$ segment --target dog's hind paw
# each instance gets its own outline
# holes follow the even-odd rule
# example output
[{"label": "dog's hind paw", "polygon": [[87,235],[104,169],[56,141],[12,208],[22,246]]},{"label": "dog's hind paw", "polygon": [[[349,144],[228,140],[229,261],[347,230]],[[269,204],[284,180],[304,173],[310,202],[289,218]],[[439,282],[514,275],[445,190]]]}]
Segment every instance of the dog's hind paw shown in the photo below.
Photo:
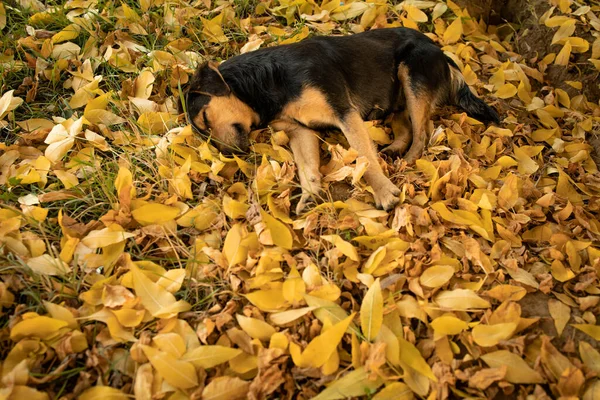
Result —
[{"label": "dog's hind paw", "polygon": [[407,149],[410,143],[411,142],[406,142],[402,140],[397,140],[388,145],[380,151],[390,155],[392,155],[401,156]]}]

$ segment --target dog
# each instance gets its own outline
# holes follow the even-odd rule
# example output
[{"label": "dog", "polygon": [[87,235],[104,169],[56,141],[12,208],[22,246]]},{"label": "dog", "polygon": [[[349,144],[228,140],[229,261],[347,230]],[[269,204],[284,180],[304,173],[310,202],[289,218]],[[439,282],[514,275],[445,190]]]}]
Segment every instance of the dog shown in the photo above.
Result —
[{"label": "dog", "polygon": [[471,92],[456,64],[426,35],[408,28],[386,28],[345,36],[314,37],[297,43],[261,49],[234,57],[218,65],[211,62],[200,65],[183,94],[187,117],[199,132],[209,135],[221,152],[248,151],[251,130],[270,126],[275,131],[285,130],[297,166],[302,192],[296,211],[301,212],[312,196],[320,192],[321,182],[318,132],[340,130],[352,148],[368,159],[368,165],[364,177],[373,190],[375,203],[380,208],[390,210],[398,203],[400,191],[384,174],[379,162],[376,149],[363,122],[367,120],[383,119],[394,112],[395,126],[401,127],[394,141],[383,150],[400,155],[408,149],[403,158],[410,164],[422,155],[428,135],[426,128],[432,113],[441,105],[457,105],[479,121],[500,123],[498,113]]}]

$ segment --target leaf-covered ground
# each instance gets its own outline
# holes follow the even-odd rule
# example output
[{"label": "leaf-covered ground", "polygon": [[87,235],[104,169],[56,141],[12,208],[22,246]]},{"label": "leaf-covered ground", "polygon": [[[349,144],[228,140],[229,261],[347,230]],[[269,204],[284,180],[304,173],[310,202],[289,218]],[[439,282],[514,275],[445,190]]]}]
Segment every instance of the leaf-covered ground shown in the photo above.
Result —
[{"label": "leaf-covered ground", "polygon": [[[534,26],[488,26],[454,3],[412,0],[402,2],[321,0],[139,1],[72,0],[68,1],[2,0],[0,10],[0,399],[335,399],[364,396],[374,399],[449,398],[600,398],[599,310],[600,234],[600,181],[591,143],[600,126],[599,100],[586,97],[600,70],[600,5],[595,1],[543,0],[543,15],[528,15]],[[326,196],[303,216],[290,212],[299,196],[299,186],[285,132],[256,132],[252,155],[226,158],[196,135],[175,108],[177,99],[199,61],[224,59],[259,48],[298,41],[313,35],[334,35],[402,25],[426,32],[461,67],[468,83],[503,115],[500,127],[486,127],[452,107],[441,111],[433,122],[428,150],[414,166],[399,159],[381,158],[392,180],[402,189],[401,203],[390,213],[375,209],[369,187],[361,180],[366,163],[335,131],[321,142]],[[388,144],[392,128],[379,121],[367,124],[375,142]]]}]

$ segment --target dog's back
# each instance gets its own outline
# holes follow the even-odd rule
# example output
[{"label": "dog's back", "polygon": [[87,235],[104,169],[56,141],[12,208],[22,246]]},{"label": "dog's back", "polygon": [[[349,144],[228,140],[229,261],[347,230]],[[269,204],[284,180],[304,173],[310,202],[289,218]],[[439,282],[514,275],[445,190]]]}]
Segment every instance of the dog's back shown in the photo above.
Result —
[{"label": "dog's back", "polygon": [[397,102],[399,84],[397,74],[397,66],[413,50],[423,48],[444,55],[433,42],[420,32],[405,28],[392,28],[375,30],[348,36],[318,36],[295,44],[285,45],[262,49],[235,57],[220,65],[219,69],[225,80],[240,99],[248,104],[260,114],[263,121],[268,122],[273,119],[285,104],[300,95],[302,88],[308,84],[320,88],[336,111],[343,115],[351,106],[347,100],[349,94],[360,109],[363,117],[367,117],[372,111],[379,110],[378,116],[381,117],[392,111]]}]

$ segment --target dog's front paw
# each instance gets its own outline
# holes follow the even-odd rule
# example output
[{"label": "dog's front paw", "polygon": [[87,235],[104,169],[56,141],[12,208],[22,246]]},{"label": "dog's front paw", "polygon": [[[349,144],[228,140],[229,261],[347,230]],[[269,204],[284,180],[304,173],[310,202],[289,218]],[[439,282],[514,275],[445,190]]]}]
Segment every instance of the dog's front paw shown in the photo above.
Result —
[{"label": "dog's front paw", "polygon": [[385,181],[383,180],[377,185],[373,186],[375,202],[378,208],[382,208],[387,211],[391,210],[398,204],[400,200],[398,196],[400,195],[401,191],[399,188],[386,178]]},{"label": "dog's front paw", "polygon": [[301,214],[306,210],[308,206],[312,204],[316,204],[316,202],[314,198],[314,196],[309,193],[303,193],[301,196],[299,201],[296,206],[296,215],[300,215]]}]

